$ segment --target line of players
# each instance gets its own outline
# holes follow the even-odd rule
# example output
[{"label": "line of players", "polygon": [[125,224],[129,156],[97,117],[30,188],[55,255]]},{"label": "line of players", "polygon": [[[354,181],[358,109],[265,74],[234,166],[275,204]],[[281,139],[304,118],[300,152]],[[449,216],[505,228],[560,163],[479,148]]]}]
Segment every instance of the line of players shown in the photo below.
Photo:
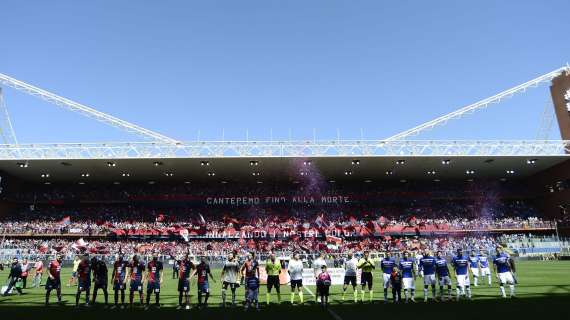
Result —
[{"label": "line of players", "polygon": [[[404,252],[397,264],[395,257],[388,256],[380,261],[384,292],[384,301],[388,303],[388,289],[392,288],[393,302],[400,302],[403,288],[405,301],[415,302],[415,281],[418,275],[424,279],[424,300],[428,302],[428,292],[430,287],[433,300],[446,300],[445,290],[447,286],[447,300],[452,300],[453,277],[456,285],[456,299],[472,297],[469,273],[473,274],[475,286],[480,276],[487,276],[489,285],[491,285],[490,258],[483,253],[478,255],[473,252],[468,257],[459,249],[451,261],[454,272],[450,272],[447,261],[440,251],[434,256],[428,251],[422,256],[413,259],[408,252]],[[125,290],[129,288],[129,305],[133,306],[135,294],[138,292],[140,303],[148,308],[150,304],[151,294],[155,295],[155,306],[160,307],[160,288],[163,278],[163,265],[155,255],[146,265],[135,255],[130,262],[125,260],[123,255],[119,255],[113,266],[111,280],[114,293],[114,307],[125,307]],[[241,265],[235,253],[230,254],[223,267],[221,275],[222,287],[222,307],[227,305],[228,288],[231,294],[231,305],[236,306],[236,291],[240,286],[245,285],[245,308],[259,308],[259,294],[260,280],[259,265],[254,253],[250,253]],[[190,290],[192,279],[196,277],[198,293],[198,308],[207,306],[210,294],[209,281],[216,281],[204,256],[196,266],[187,254],[178,261],[178,276],[179,308],[190,308]],[[102,291],[106,306],[108,302],[108,270],[104,261],[84,256],[79,263],[77,270],[78,286],[76,296],[76,306],[79,305],[81,294],[85,292],[86,304],[95,303],[98,291]],[[350,252],[344,263],[345,275],[342,296],[343,301],[350,284],[353,289],[354,301],[358,303],[357,270],[361,269],[361,301],[365,301],[365,291],[369,293],[369,301],[373,301],[373,272],[377,266],[367,251],[361,259],[356,259]],[[499,283],[501,296],[506,298],[505,285],[510,287],[510,296],[514,298],[516,281],[514,261],[497,246],[497,254],[492,261],[493,267]],[[303,288],[303,272],[304,266],[298,254],[294,254],[288,265],[291,290],[290,301],[293,305],[298,294],[300,303],[304,303]],[[331,282],[323,253],[313,263],[317,287],[316,300],[324,305],[328,304],[329,289]],[[266,302],[270,305],[272,289],[277,293],[277,302],[281,303],[280,276],[283,266],[273,253],[266,262],[267,284]],[[56,290],[58,302],[61,303],[61,283],[60,276],[62,257],[58,256],[48,265],[45,302],[48,306],[51,292]],[[147,296],[144,302],[143,286],[146,282]],[[93,282],[93,296],[90,300],[90,291]],[[439,296],[435,291],[439,283]]]},{"label": "line of players", "polygon": [[[380,267],[382,271],[384,295],[384,302],[388,302],[388,289],[392,288],[392,298],[394,302],[401,302],[401,290],[403,289],[405,302],[411,301],[415,303],[415,281],[418,275],[423,278],[424,288],[424,301],[428,301],[429,297],[428,293],[431,286],[432,299],[441,301],[452,300],[453,278],[455,278],[455,299],[458,300],[462,297],[472,299],[470,272],[473,277],[475,286],[477,286],[479,277],[486,276],[490,287],[492,283],[489,257],[485,253],[477,254],[473,251],[469,256],[465,255],[460,248],[450,262],[454,272],[450,272],[446,259],[439,250],[434,257],[430,251],[413,259],[408,252],[404,252],[402,257],[397,264],[395,257],[388,256],[380,261]],[[345,275],[342,298],[344,300],[348,286],[352,284],[354,295],[354,301],[357,303],[356,268],[362,269],[361,280],[361,287],[362,301],[365,301],[365,292],[367,288],[371,302],[373,298],[373,284],[372,272],[375,268],[374,263],[369,258],[366,251],[362,260],[357,260],[349,254],[349,259],[344,263]],[[516,281],[514,260],[499,247],[496,247],[496,255],[492,261],[493,268],[496,275],[502,297],[507,298],[505,287],[508,284],[510,291],[510,297],[515,297],[515,287]],[[439,285],[439,294],[438,296],[436,286]],[[444,292],[447,287],[447,298]]]}]

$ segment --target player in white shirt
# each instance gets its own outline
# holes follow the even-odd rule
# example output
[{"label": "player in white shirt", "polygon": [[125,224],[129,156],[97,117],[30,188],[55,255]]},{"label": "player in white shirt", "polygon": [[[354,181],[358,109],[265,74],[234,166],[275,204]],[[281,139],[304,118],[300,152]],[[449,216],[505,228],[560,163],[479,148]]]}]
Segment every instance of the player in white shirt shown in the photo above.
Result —
[{"label": "player in white shirt", "polygon": [[[322,266],[327,266],[325,258],[325,254],[321,252],[318,258],[313,261],[313,265],[314,275],[315,279],[317,279],[319,274],[322,272]],[[318,288],[317,286],[316,299],[317,303],[321,303],[320,298],[321,300],[320,293]]]},{"label": "player in white shirt", "polygon": [[417,274],[421,277],[423,277],[423,271],[421,270],[419,270],[419,265],[420,261],[423,257],[423,255],[419,252],[415,255],[414,260],[414,269],[416,273]]},{"label": "player in white shirt", "polygon": [[303,264],[299,257],[298,253],[294,253],[293,258],[289,261],[288,268],[288,272],[290,277],[291,291],[291,304],[295,303],[294,302],[295,296],[295,288],[297,290],[301,304],[304,302],[303,297],[303,286],[302,282],[303,276]]},{"label": "player in white shirt", "polygon": [[353,288],[354,302],[358,301],[357,278],[357,268],[358,260],[354,257],[352,252],[349,252],[346,259],[344,263],[344,268],[345,272],[343,290],[342,296],[342,300],[345,300],[345,296],[348,285],[351,284]]},{"label": "player in white shirt", "polygon": [[239,275],[240,267],[236,257],[236,253],[230,253],[227,260],[224,264],[221,274],[222,290],[222,306],[225,307],[226,305],[227,288],[230,287],[232,299],[232,305],[235,306],[236,304],[236,290],[239,285]]}]

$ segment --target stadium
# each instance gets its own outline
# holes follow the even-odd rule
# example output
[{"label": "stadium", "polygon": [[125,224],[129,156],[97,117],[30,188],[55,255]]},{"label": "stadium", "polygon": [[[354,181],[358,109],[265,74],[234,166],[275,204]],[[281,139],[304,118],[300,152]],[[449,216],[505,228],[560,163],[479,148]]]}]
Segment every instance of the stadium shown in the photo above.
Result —
[{"label": "stadium", "polygon": [[[176,317],[236,319],[329,318],[336,320],[370,317],[448,317],[567,318],[570,291],[570,68],[567,64],[531,79],[521,79],[517,85],[413,127],[378,139],[319,139],[262,139],[185,141],[138,125],[46,89],[14,74],[0,73],[0,233],[0,313],[3,319],[37,317],[99,319],[104,317],[137,318]],[[7,92],[37,99],[42,103],[113,128],[134,137],[130,142],[22,143],[18,140],[5,97]],[[468,140],[422,139],[421,135],[528,93],[537,91],[547,101],[537,139]],[[561,139],[549,139],[551,128],[558,127]]]},{"label": "stadium", "polygon": [[[73,295],[78,279],[71,278],[65,287],[74,258],[89,254],[111,265],[119,255],[139,255],[145,263],[156,256],[164,265],[163,288],[162,307],[177,307],[174,291],[178,263],[186,253],[196,263],[204,256],[214,271],[222,268],[227,257],[234,251],[242,264],[248,252],[255,252],[261,266],[260,304],[281,306],[289,298],[287,293],[278,304],[275,296],[264,295],[267,276],[264,266],[272,252],[285,270],[280,276],[281,285],[286,288],[290,282],[286,268],[296,253],[303,262],[307,306],[314,304],[315,284],[312,266],[323,253],[333,276],[331,303],[346,303],[341,287],[348,253],[370,252],[376,264],[384,258],[408,252],[415,256],[438,251],[451,258],[458,249],[494,256],[496,246],[502,246],[519,261],[520,297],[541,295],[524,285],[533,270],[541,268],[553,275],[567,267],[567,262],[553,262],[569,257],[567,205],[570,191],[570,145],[568,141],[415,141],[406,138],[543,83],[549,83],[556,115],[563,139],[570,139],[570,117],[568,95],[570,84],[570,69],[566,66],[435,120],[381,141],[280,141],[180,142],[102,113],[5,75],[0,75],[0,83],[5,87],[23,91],[100,121],[140,134],[156,141],[113,144],[5,144],[0,149],[3,198],[1,259],[9,270],[11,257],[18,257],[28,280],[23,290],[33,292],[23,297],[30,303],[43,304],[42,279],[35,279],[37,263],[48,264],[57,254],[63,259],[62,284],[65,295]],[[474,297],[484,301],[496,297],[495,279],[483,277],[475,280]],[[362,293],[354,292],[355,303],[387,302],[380,287],[375,298],[363,287]],[[222,288],[212,286],[210,305],[220,306]],[[432,295],[425,289],[425,299],[444,299],[445,293]],[[417,278],[417,299],[422,300],[422,282]],[[17,304],[21,299],[2,300],[3,305]],[[565,289],[553,289],[556,294],[565,295]],[[73,306],[73,298],[65,303]]]}]

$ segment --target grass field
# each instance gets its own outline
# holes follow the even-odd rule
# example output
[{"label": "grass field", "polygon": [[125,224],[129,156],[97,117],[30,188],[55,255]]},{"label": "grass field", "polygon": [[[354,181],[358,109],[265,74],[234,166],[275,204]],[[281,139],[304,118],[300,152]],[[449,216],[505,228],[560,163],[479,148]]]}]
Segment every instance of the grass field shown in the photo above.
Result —
[{"label": "grass field", "polygon": [[[225,319],[240,319],[245,317],[249,319],[265,318],[278,319],[312,319],[329,318],[347,320],[356,317],[381,317],[386,316],[433,317],[445,314],[453,314],[457,317],[479,319],[494,316],[512,316],[517,318],[570,318],[570,262],[562,261],[534,261],[517,263],[518,274],[517,299],[505,300],[499,298],[499,290],[494,277],[492,288],[480,283],[479,287],[473,288],[473,301],[423,303],[423,285],[419,277],[416,284],[417,291],[415,304],[384,305],[380,274],[375,274],[375,303],[354,304],[351,300],[352,294],[347,294],[346,302],[341,301],[342,286],[332,286],[331,291],[331,305],[328,312],[313,304],[315,287],[306,287],[305,292],[305,305],[292,307],[289,303],[290,291],[288,286],[282,286],[282,304],[265,306],[265,287],[260,288],[260,302],[262,302],[262,311],[245,313],[242,309],[220,308],[221,298],[221,286],[219,282],[210,282],[211,297],[209,302],[210,308],[203,310],[175,310],[178,300],[176,288],[177,282],[171,278],[171,270],[165,270],[165,281],[162,286],[161,299],[162,309],[143,310],[139,305],[133,309],[108,311],[100,306],[74,309],[76,287],[62,286],[64,306],[60,307],[54,305],[47,308],[43,306],[45,291],[43,287],[25,290],[22,296],[13,295],[0,298],[0,314],[15,316],[19,319],[27,315],[65,318],[70,317],[83,319],[117,317],[122,319],[134,317],[138,318],[181,317]],[[62,270],[62,283],[66,283],[67,279],[71,273],[68,267]],[[244,301],[244,288],[238,288],[238,301]],[[192,303],[196,303],[196,290],[195,285],[192,289]],[[0,273],[0,279],[7,279],[7,270]],[[97,299],[100,305],[104,298],[100,293]],[[219,277],[220,270],[213,270],[214,276]],[[113,302],[112,290],[108,301]],[[275,293],[271,298],[276,302]],[[56,301],[55,294],[51,300]]]}]

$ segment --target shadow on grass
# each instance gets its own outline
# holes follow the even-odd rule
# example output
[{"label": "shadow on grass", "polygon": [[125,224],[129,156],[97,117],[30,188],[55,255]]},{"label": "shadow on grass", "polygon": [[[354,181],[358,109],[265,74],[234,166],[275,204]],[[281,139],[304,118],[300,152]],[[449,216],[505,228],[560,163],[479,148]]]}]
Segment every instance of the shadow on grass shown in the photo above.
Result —
[{"label": "shadow on grass", "polygon": [[381,303],[367,304],[354,304],[350,303],[340,304],[333,304],[329,308],[332,312],[325,310],[319,306],[311,304],[303,306],[291,306],[287,304],[264,307],[259,312],[255,311],[244,312],[242,308],[223,308],[211,306],[207,309],[177,310],[171,307],[165,307],[158,309],[145,310],[139,307],[132,309],[109,310],[99,306],[87,308],[83,307],[76,308],[68,304],[64,306],[58,306],[54,305],[47,307],[23,301],[0,299],[0,314],[3,319],[20,319],[31,317],[42,319],[63,319],[86,320],[93,319],[102,320],[119,319],[123,320],[132,319],[142,320],[147,319],[157,320],[190,318],[195,319],[230,319],[297,320],[308,319],[312,320],[325,319],[345,320],[358,319],[383,319],[395,317],[402,319],[472,319],[501,318],[510,320],[529,319],[537,320],[570,319],[570,294],[552,294],[542,297],[507,299],[495,299],[438,303],[432,302],[428,303],[418,302],[414,304],[385,304]]}]

